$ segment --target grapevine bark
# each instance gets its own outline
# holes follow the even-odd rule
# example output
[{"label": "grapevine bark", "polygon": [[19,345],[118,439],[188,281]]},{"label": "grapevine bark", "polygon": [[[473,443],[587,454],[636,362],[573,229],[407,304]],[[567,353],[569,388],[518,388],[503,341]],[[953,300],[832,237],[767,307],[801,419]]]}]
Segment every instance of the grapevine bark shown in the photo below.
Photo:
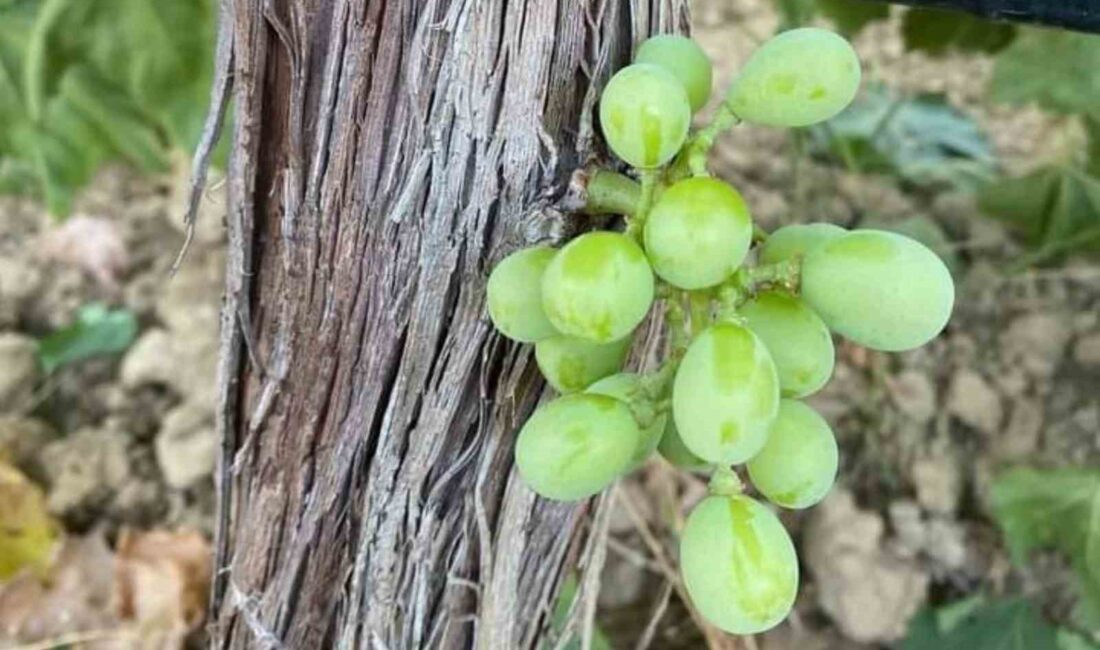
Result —
[{"label": "grapevine bark", "polygon": [[563,239],[582,225],[553,206],[566,191],[571,170],[590,161],[594,143],[593,106],[605,78],[628,59],[632,45],[652,33],[686,28],[686,0],[224,0],[219,65],[208,142],[217,130],[218,99],[233,96],[227,291],[222,320],[219,503],[211,634],[216,647],[531,648],[543,637],[557,585],[578,560],[590,507],[535,499],[512,472],[513,434],[543,392],[530,350],[497,338],[484,316],[484,281],[491,264],[518,246]]}]

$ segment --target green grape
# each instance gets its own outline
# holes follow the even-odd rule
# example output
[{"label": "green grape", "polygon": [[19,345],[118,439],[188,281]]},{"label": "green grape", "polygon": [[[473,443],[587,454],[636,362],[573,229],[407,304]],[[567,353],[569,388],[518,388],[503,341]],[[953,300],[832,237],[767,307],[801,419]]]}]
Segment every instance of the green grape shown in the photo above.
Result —
[{"label": "green grape", "polygon": [[607,232],[591,232],[576,238],[563,247],[550,263],[543,276],[542,293],[544,310],[550,321],[561,333],[603,343],[615,341],[626,337],[644,318],[652,302],[654,293],[654,277],[644,253],[633,240],[619,233]]},{"label": "green grape", "polygon": [[728,278],[743,261],[751,243],[753,229],[748,210],[740,194],[726,183],[707,177],[695,177],[675,183],[659,196],[645,222],[644,236],[647,253],[656,274],[674,286],[691,290],[714,286]]},{"label": "green grape", "polygon": [[546,498],[558,500],[578,500],[598,493],[617,478],[627,466],[636,449],[640,433],[630,408],[619,400],[603,395],[580,393],[561,397],[539,408],[524,425],[518,437],[515,453],[516,463],[520,476],[533,491]]},{"label": "green grape", "polygon": [[535,345],[535,355],[539,369],[548,382],[561,393],[569,393],[583,390],[596,381],[618,371],[621,367],[631,346],[632,338],[628,337],[605,344],[595,343],[584,339],[567,336],[557,336],[538,341]]},{"label": "green grape", "polygon": [[666,425],[658,447],[659,454],[672,465],[687,470],[703,470],[712,466],[694,454],[685,445],[676,427],[674,418],[670,417],[666,419]]},{"label": "green grape", "polygon": [[545,270],[557,253],[554,249],[547,247],[533,247],[516,251],[499,262],[490,275],[487,285],[487,300],[490,317],[495,327],[507,337],[516,341],[527,343],[554,336],[557,332],[545,314],[542,305],[542,278]]},{"label": "green grape", "polygon": [[727,465],[744,462],[756,454],[764,445],[768,430],[777,413],[779,398],[779,384],[775,365],[762,341],[747,328],[731,323],[720,323],[705,330],[690,344],[678,369],[673,385],[672,408],[677,428],[684,443],[694,454],[708,462]]},{"label": "green grape", "polygon": [[778,625],[789,613],[796,598],[799,581],[798,561],[792,541],[777,516],[761,503],[742,495],[724,496],[707,497],[690,513],[681,536],[680,563],[685,586],[697,610],[709,621],[729,633],[743,635],[760,633]]},{"label": "green grape", "polygon": [[738,312],[745,320],[745,324],[763,341],[776,365],[782,396],[803,397],[818,391],[832,375],[835,358],[835,352],[830,332],[820,318],[802,301],[791,295],[775,291],[761,293],[741,307]]},{"label": "green grape", "polygon": [[612,150],[625,162],[637,168],[656,168],[670,160],[679,150],[686,138],[690,124],[692,111],[684,86],[671,74],[661,67],[644,62],[624,67],[612,77],[603,91],[600,102],[600,121],[605,139]]},{"label": "green grape", "polygon": [[801,293],[804,300],[833,331],[869,348],[890,351],[908,350],[922,345],[937,335],[948,322],[954,301],[954,285],[948,269],[937,255],[917,241],[895,233],[873,230],[856,230],[815,248],[803,259],[801,275]]},{"label": "green grape", "polygon": [[827,120],[843,110],[854,98],[859,86],[861,75],[860,63],[850,44],[837,34],[823,29],[808,27],[784,32],[770,39],[754,52],[727,92],[726,102],[737,116],[746,122],[783,127],[801,127]]},{"label": "green grape", "polygon": [[810,507],[823,499],[835,481],[838,468],[838,447],[833,433],[826,420],[813,409],[800,401],[785,399],[780,404],[779,413],[770,431],[767,442],[761,452],[748,462],[747,467],[753,485],[774,504],[787,508],[798,509]]},{"label": "green grape", "polygon": [[673,75],[685,88],[693,113],[703,107],[710,95],[712,88],[712,64],[704,51],[693,39],[679,35],[665,34],[649,38],[639,48],[635,57],[635,62],[652,64],[661,67]]},{"label": "green grape", "polygon": [[613,397],[631,405],[636,420],[640,427],[640,436],[633,456],[627,472],[643,464],[657,447],[661,439],[667,417],[666,413],[660,413],[651,399],[644,395],[641,381],[643,376],[633,373],[618,373],[599,380],[587,388],[586,393],[600,394]]},{"label": "green grape", "polygon": [[832,223],[820,223],[794,224],[782,227],[771,233],[761,246],[759,260],[761,264],[772,264],[799,256],[805,256],[811,248],[845,234],[847,230]]}]

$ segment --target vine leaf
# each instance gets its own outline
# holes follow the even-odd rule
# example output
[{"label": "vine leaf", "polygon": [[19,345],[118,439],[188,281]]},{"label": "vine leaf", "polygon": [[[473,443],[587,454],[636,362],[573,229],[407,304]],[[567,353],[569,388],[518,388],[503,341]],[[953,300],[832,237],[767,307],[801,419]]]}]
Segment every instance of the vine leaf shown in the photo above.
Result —
[{"label": "vine leaf", "polygon": [[852,36],[856,34],[873,21],[888,19],[890,12],[890,4],[865,0],[817,0],[818,11],[831,20],[839,31],[847,36]]},{"label": "vine leaf", "polygon": [[63,366],[93,357],[117,353],[126,349],[134,340],[138,328],[136,319],[132,312],[125,310],[110,310],[100,303],[93,303],[83,307],[78,313],[76,321],[71,325],[55,332],[39,342],[39,357],[46,372],[51,372]]},{"label": "vine leaf", "polygon": [[1031,28],[1025,31],[997,58],[991,84],[991,94],[994,100],[1014,104],[1034,102],[1048,110],[1064,113],[1088,113],[1100,106],[1100,76],[1096,72],[1100,67],[1100,39],[1093,35]]},{"label": "vine leaf", "polygon": [[1040,548],[1055,548],[1067,555],[1073,564],[1080,579],[1087,608],[1095,612],[1100,601],[1100,470],[1067,470],[1047,471],[1019,468],[999,476],[992,486],[993,509],[1016,563],[1023,563],[1030,551]]},{"label": "vine leaf", "polygon": [[987,603],[980,598],[966,600],[938,610],[924,609],[910,624],[907,636],[901,646],[902,650],[1031,650],[1056,647],[1056,630],[1042,620],[1026,600],[1006,600]]}]

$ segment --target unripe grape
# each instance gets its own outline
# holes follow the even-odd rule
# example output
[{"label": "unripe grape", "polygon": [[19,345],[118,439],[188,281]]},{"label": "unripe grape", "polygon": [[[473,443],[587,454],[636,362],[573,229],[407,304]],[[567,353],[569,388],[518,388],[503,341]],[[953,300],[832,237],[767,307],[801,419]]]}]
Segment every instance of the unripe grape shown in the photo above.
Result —
[{"label": "unripe grape", "polygon": [[744,462],[756,454],[764,445],[768,430],[777,413],[779,398],[779,388],[776,368],[764,344],[747,328],[731,323],[719,323],[705,330],[689,346],[678,368],[673,387],[672,408],[677,428],[684,443],[695,455],[711,463],[731,465]]},{"label": "unripe grape", "polygon": [[772,264],[799,256],[805,256],[812,248],[845,234],[847,230],[839,226],[829,223],[817,222],[818,223],[796,224],[781,227],[769,235],[760,248],[759,260],[761,264]]},{"label": "unripe grape", "polygon": [[622,234],[604,231],[587,233],[573,240],[560,250],[547,267],[543,277],[543,308],[551,323],[561,333],[606,344],[624,338],[643,320],[653,300],[654,290],[653,275],[645,255],[635,242]]},{"label": "unripe grape", "polygon": [[661,67],[673,75],[685,88],[693,113],[703,107],[710,95],[712,88],[712,63],[697,42],[688,37],[670,34],[664,34],[649,38],[640,46],[635,57],[635,62],[652,64]]},{"label": "unripe grape", "polygon": [[691,120],[691,108],[685,88],[674,76],[661,67],[645,63],[637,63],[621,69],[610,79],[601,96],[600,105],[600,123],[608,146],[625,162],[637,168],[656,168],[670,160],[679,150],[686,138]]},{"label": "unripe grape", "polygon": [[717,285],[729,277],[743,261],[751,243],[753,229],[747,206],[739,193],[727,184],[709,177],[694,177],[674,184],[659,196],[645,222],[644,239],[649,258],[657,275],[671,284],[684,289],[699,289]]},{"label": "unripe grape", "polygon": [[487,285],[487,301],[490,317],[495,327],[508,338],[521,342],[532,342],[556,335],[556,331],[544,312],[542,305],[542,278],[545,270],[557,252],[548,247],[533,247],[516,251],[499,262],[490,275]]},{"label": "unripe grape", "polygon": [[803,259],[801,275],[801,296],[833,331],[869,348],[890,351],[908,350],[922,345],[936,336],[945,326],[950,316],[954,299],[954,285],[948,269],[937,255],[917,241],[895,233],[873,230],[856,230],[815,248]]},{"label": "unripe grape", "polygon": [[618,373],[600,380],[588,387],[585,392],[610,396],[629,404],[639,425],[640,434],[635,452],[627,469],[628,472],[644,463],[658,446],[667,420],[667,414],[657,412],[656,405],[643,393],[642,376],[635,373]]},{"label": "unripe grape", "polygon": [[539,408],[524,425],[517,441],[515,454],[518,471],[524,481],[533,491],[546,498],[558,500],[577,500],[596,494],[616,479],[627,466],[636,448],[640,433],[630,410],[626,404],[616,399],[602,395],[579,393],[559,398]]},{"label": "unripe grape", "polygon": [[774,513],[758,502],[742,495],[710,496],[698,504],[688,517],[681,537],[680,562],[685,586],[697,610],[709,621],[729,633],[743,635],[760,633],[777,625],[789,614],[797,594],[799,579],[798,561],[790,536]]},{"label": "unripe grape", "polygon": [[752,483],[769,501],[785,508],[800,509],[815,505],[824,498],[834,483],[838,468],[838,449],[834,434],[826,421],[813,408],[799,401],[785,399],[781,402],[778,416],[773,424],[764,448],[746,464]]},{"label": "unripe grape", "polygon": [[660,455],[673,465],[686,470],[703,470],[712,466],[698,457],[689,450],[683,442],[675,424],[675,418],[668,417],[658,448]]},{"label": "unripe grape", "polygon": [[801,300],[788,294],[773,291],[761,293],[744,304],[737,312],[745,318],[745,323],[764,343],[776,365],[782,395],[790,397],[803,397],[818,391],[831,378],[835,360],[835,353],[831,335],[823,321]]},{"label": "unripe grape", "polygon": [[538,341],[535,345],[535,354],[538,367],[545,378],[555,389],[562,393],[569,393],[583,390],[593,383],[602,378],[615,373],[620,369],[631,346],[632,338],[628,336],[620,340],[604,344],[592,342],[584,339],[561,335]]},{"label": "unripe grape", "polygon": [[829,119],[845,108],[854,98],[859,86],[861,75],[860,62],[850,44],[837,34],[823,29],[808,27],[783,32],[767,41],[753,53],[727,92],[726,102],[737,116],[746,122],[783,127],[806,126]]}]

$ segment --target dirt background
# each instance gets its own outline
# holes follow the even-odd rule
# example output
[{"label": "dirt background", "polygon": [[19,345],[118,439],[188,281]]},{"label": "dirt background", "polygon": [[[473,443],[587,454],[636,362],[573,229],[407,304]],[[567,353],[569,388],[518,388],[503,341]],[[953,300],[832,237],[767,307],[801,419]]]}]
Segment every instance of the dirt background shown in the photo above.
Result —
[{"label": "dirt background", "polygon": [[[942,229],[955,264],[959,298],[947,332],[922,350],[887,355],[840,343],[835,378],[811,403],[826,415],[841,441],[842,468],[837,487],[825,503],[805,513],[783,514],[800,550],[804,579],[795,614],[776,631],[725,647],[810,650],[887,647],[903,635],[908,621],[921,607],[979,592],[1029,594],[1057,621],[1072,607],[1071,575],[1058,557],[1040,557],[1028,571],[1013,570],[990,514],[988,487],[998,469],[1016,463],[1055,467],[1100,463],[1100,263],[1076,257],[1054,267],[1011,274],[1003,270],[1023,252],[997,222],[979,215],[969,194],[902,191],[891,178],[857,175],[793,155],[786,132],[742,126],[721,141],[711,167],[745,194],[759,223],[769,230],[784,223],[824,219],[847,226],[925,218]],[[0,447],[45,491],[48,506],[72,537],[101,540],[114,549],[129,530],[212,531],[213,381],[224,256],[221,227],[223,190],[215,186],[205,204],[196,243],[176,279],[166,277],[182,239],[179,219],[184,175],[151,180],[114,167],[100,174],[64,225],[50,221],[39,204],[25,199],[0,198]],[[615,647],[698,648],[706,643],[674,589],[675,535],[687,509],[705,493],[704,478],[685,475],[656,460],[620,484],[600,597],[598,622]],[[1065,125],[1035,110],[990,106],[983,99],[992,61],[971,55],[935,59],[903,51],[897,20],[872,25],[854,41],[870,78],[906,92],[941,91],[983,126],[1005,170],[1019,172],[1060,154],[1072,136]],[[96,299],[134,311],[142,327],[137,341],[121,357],[84,362],[45,379],[35,361],[35,339],[71,322],[79,306]],[[715,89],[722,89],[753,48],[775,30],[778,18],[767,0],[696,0],[694,33],[716,62]],[[48,638],[94,624],[74,615],[37,623],[36,638]],[[0,587],[0,640],[29,637],[13,621]]]}]

